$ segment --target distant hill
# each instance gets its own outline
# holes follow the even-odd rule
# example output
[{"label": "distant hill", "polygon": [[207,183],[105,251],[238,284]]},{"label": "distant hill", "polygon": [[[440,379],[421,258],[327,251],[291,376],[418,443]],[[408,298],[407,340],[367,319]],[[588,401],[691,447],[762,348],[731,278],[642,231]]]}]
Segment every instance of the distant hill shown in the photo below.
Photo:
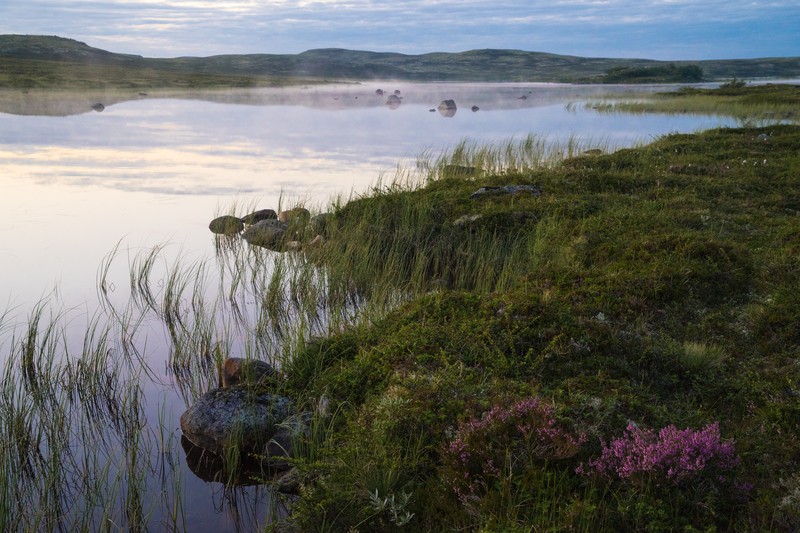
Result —
[{"label": "distant hill", "polygon": [[474,50],[458,53],[433,53],[414,55],[333,49],[310,50],[299,54],[258,54],[160,59],[105,51],[75,40],[52,36],[1,35],[0,43],[0,86],[90,86],[93,82],[103,85],[113,84],[130,87],[165,86],[244,86],[274,84],[279,79],[389,79],[417,81],[523,81],[596,83],[683,82],[740,78],[800,78],[800,58],[776,58],[704,61],[660,61],[641,59],[590,58],[515,50]]}]

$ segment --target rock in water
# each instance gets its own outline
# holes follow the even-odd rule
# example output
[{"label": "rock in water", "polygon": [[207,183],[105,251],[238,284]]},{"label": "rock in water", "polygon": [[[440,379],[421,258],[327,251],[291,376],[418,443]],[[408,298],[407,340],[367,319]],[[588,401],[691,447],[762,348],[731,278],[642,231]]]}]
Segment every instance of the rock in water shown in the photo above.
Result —
[{"label": "rock in water", "polygon": [[243,230],[244,226],[241,220],[237,217],[226,215],[213,219],[209,225],[209,229],[216,234],[229,235],[233,235],[237,234]]},{"label": "rock in water", "polygon": [[253,212],[241,218],[242,222],[247,225],[251,225],[263,220],[273,219],[277,219],[277,213],[272,209],[262,209]]},{"label": "rock in water", "polygon": [[258,222],[248,227],[244,232],[242,236],[248,243],[252,245],[266,247],[270,249],[280,249],[283,243],[288,228],[287,224],[278,220],[271,219],[267,219]]},{"label": "rock in water", "polygon": [[222,387],[230,387],[244,383],[259,384],[269,381],[269,378],[278,376],[278,371],[270,364],[259,360],[239,358],[228,358],[224,362],[220,370],[220,383]]},{"label": "rock in water", "polygon": [[288,398],[267,392],[258,391],[250,387],[238,385],[234,387],[211,390],[199,398],[180,418],[182,432],[193,444],[222,456],[227,449],[237,448],[243,453],[261,453],[278,430],[279,424],[288,418],[292,411],[292,403]]}]

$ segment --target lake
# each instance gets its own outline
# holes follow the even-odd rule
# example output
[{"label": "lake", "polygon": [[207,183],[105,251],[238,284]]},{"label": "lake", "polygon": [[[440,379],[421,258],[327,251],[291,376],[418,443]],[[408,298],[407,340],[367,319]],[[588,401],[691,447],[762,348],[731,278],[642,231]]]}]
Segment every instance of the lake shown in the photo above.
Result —
[{"label": "lake", "polygon": [[[208,92],[93,93],[0,92],[0,179],[2,183],[0,234],[0,295],[6,315],[0,309],[0,362],[6,363],[13,338],[19,340],[38,301],[63,324],[64,346],[79,352],[89,322],[102,322],[109,305],[123,307],[130,296],[130,263],[159,246],[159,261],[191,265],[214,260],[219,248],[207,225],[216,215],[234,211],[240,216],[256,208],[292,207],[299,201],[320,211],[333,196],[363,193],[382,176],[392,178],[399,165],[412,170],[420,154],[437,155],[465,139],[479,143],[496,143],[533,134],[558,145],[572,139],[585,147],[617,148],[647,142],[663,134],[737,125],[728,117],[601,114],[582,104],[606,97],[631,98],[676,87],[584,86],[545,84],[422,84],[374,82],[357,84]],[[178,418],[196,393],[213,385],[213,371],[187,390],[167,364],[170,342],[162,329],[143,327],[133,341],[144,372],[130,377],[132,364],[115,376],[120,380],[135,379],[139,388],[130,396],[142,402],[142,439],[154,441],[145,448],[155,457],[138,482],[141,500],[162,502],[138,507],[144,521],[156,529],[180,522],[187,530],[248,531],[265,521],[272,505],[269,490],[259,485],[230,489],[192,474],[181,447]],[[115,463],[124,455],[125,442],[111,445],[109,477],[131,483],[124,465]],[[447,98],[456,101],[457,111],[443,112],[436,108]],[[228,347],[238,356],[247,347],[244,342]],[[118,516],[130,518],[130,509],[123,509]],[[105,279],[104,291],[98,291],[99,279]]]}]

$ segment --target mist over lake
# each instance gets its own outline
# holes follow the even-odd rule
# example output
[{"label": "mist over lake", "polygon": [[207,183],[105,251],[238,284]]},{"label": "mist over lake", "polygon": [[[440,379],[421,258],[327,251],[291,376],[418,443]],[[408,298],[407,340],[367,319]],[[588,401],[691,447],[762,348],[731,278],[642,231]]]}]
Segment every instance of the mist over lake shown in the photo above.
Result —
[{"label": "mist over lake", "polygon": [[[600,114],[583,103],[614,96],[629,98],[675,86],[622,87],[539,84],[420,84],[376,82],[363,84],[212,92],[94,93],[2,93],[0,97],[0,178],[2,182],[0,239],[0,298],[9,310],[2,325],[12,331],[41,297],[68,310],[79,330],[98,307],[98,269],[113,249],[122,259],[109,273],[112,293],[130,283],[126,260],[163,244],[165,257],[187,264],[215,257],[216,247],[207,223],[217,215],[234,211],[240,216],[256,208],[288,208],[300,202],[319,212],[333,196],[363,193],[380,179],[391,180],[399,165],[413,172],[418,156],[441,153],[465,139],[479,143],[495,143],[532,134],[558,146],[573,140],[586,149],[611,149],[646,143],[663,134],[737,125],[734,119],[716,116]],[[231,494],[194,476],[182,462],[178,465],[194,523],[219,531],[247,530],[263,520],[270,493],[252,486]],[[143,388],[149,401],[144,410],[150,424],[164,417],[172,439],[180,439],[177,418],[185,405],[185,391],[176,390],[164,359],[147,360],[156,377]],[[457,102],[455,113],[437,108],[447,98]],[[147,354],[157,353],[165,339],[152,338]],[[149,478],[147,490],[158,491],[157,482]]]}]

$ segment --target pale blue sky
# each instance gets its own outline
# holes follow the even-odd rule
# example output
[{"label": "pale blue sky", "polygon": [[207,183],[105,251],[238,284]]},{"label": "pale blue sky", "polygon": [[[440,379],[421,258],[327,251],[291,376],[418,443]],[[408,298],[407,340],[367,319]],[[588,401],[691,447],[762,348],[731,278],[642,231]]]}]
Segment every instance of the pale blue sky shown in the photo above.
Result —
[{"label": "pale blue sky", "polygon": [[672,60],[800,56],[800,0],[499,0],[491,1],[457,0],[0,0],[0,33],[56,35],[73,38],[106,50],[158,57],[236,53],[295,53],[310,49],[331,47],[416,54],[435,51],[460,51],[484,48],[505,48],[594,57],[633,57]]}]

